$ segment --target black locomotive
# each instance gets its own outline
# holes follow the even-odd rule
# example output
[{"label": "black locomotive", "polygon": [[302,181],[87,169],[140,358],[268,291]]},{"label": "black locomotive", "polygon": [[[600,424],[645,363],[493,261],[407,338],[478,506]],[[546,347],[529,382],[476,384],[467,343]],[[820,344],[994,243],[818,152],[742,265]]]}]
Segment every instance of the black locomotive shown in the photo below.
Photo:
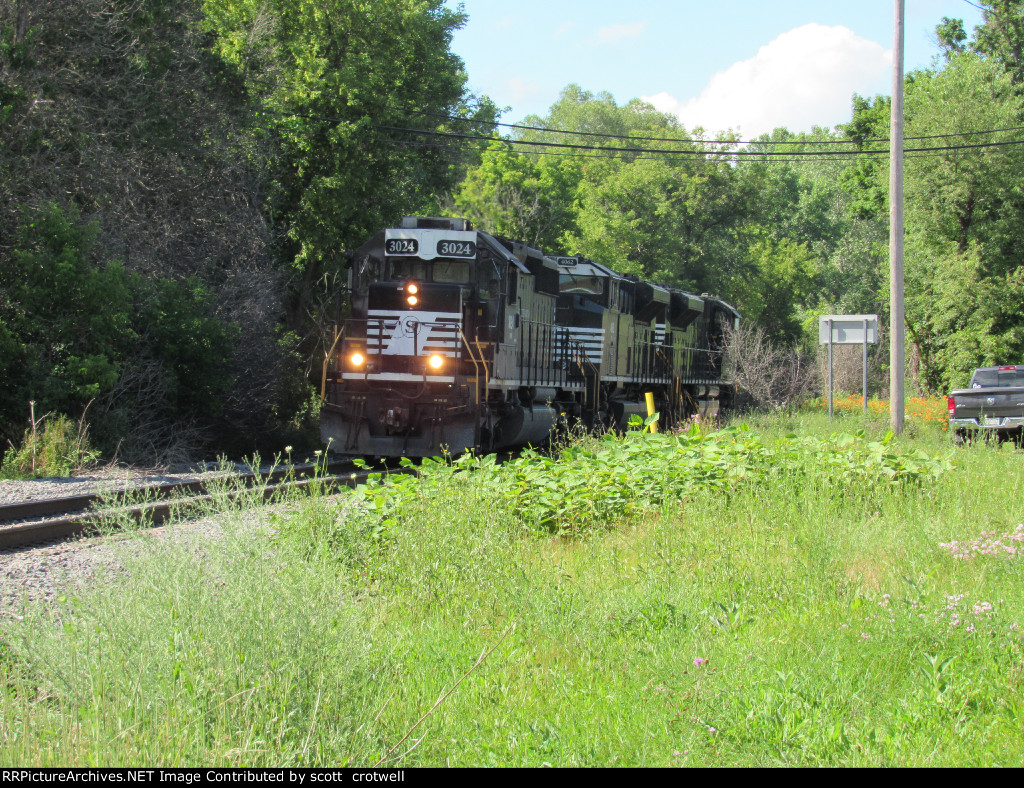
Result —
[{"label": "black locomotive", "polygon": [[632,415],[646,415],[645,394],[652,393],[664,424],[697,413],[711,416],[730,403],[735,391],[724,346],[725,328],[738,324],[738,312],[717,297],[691,294],[619,274],[584,257],[549,256],[522,243],[473,229],[466,219],[406,217],[399,227],[379,232],[353,254],[350,274],[351,318],[339,321],[323,370],[321,436],[335,451],[360,455],[424,457],[542,443],[557,425],[574,423],[623,429]]}]

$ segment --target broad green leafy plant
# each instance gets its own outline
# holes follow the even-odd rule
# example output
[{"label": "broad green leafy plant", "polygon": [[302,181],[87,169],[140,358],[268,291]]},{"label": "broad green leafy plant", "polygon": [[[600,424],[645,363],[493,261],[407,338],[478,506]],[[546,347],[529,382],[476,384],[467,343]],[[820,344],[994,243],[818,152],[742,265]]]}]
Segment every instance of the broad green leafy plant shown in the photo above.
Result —
[{"label": "broad green leafy plant", "polygon": [[[502,465],[493,458],[467,455],[453,461],[427,460],[417,467],[406,459],[401,463],[410,470],[416,467],[418,476],[374,474],[352,492],[345,529],[350,532],[354,518],[365,535],[380,540],[416,507],[427,506],[439,490],[453,483],[466,483],[491,492],[496,504],[512,510],[525,527],[564,533],[608,526],[653,510],[684,502],[696,495],[711,493],[729,495],[745,485],[766,484],[781,475],[811,485],[833,487],[836,495],[867,494],[879,484],[916,484],[943,476],[951,467],[951,461],[897,445],[891,434],[879,441],[868,441],[862,433],[833,435],[825,439],[789,435],[771,445],[745,424],[713,431],[696,424],[682,432],[650,433],[637,428],[647,425],[637,420],[630,432],[574,441],[553,454],[530,449]],[[324,524],[334,540],[341,525]]]}]

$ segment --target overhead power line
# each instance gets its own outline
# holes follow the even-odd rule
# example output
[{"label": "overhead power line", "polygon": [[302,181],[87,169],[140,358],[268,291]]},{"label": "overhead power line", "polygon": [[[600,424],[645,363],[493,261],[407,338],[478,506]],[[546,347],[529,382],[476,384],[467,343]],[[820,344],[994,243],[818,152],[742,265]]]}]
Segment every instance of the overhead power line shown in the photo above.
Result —
[{"label": "overhead power line", "polygon": [[[823,163],[850,163],[867,159],[877,161],[888,157],[888,151],[866,151],[859,154],[848,152],[832,152],[829,158],[821,159],[802,158],[795,154],[788,158],[782,153],[768,161],[758,162],[764,164],[811,163],[815,161]],[[424,148],[438,151],[453,152],[464,148],[466,143],[458,141],[445,142],[437,141],[389,140],[390,144],[408,147]],[[615,158],[614,154],[622,149],[608,148],[602,153],[578,153],[547,151],[530,151],[528,155],[562,158],[583,158],[604,159]],[[650,160],[667,162],[680,159],[668,153],[652,150],[645,154],[633,156],[633,160]],[[937,158],[940,153],[913,153],[904,157],[908,159],[922,159]],[[729,159],[729,153],[715,154],[722,159]]]},{"label": "overhead power line", "polygon": [[[558,129],[464,118],[440,113],[393,107],[397,111],[456,122],[532,131],[554,134],[572,136],[630,140],[636,142],[684,142],[679,138],[651,137]],[[847,145],[873,143],[888,143],[890,138],[867,138],[862,140],[755,140],[711,140],[707,139],[693,140],[702,144],[725,145],[826,145],[843,144]],[[1024,130],[1024,125],[997,129],[904,137],[905,140],[913,140],[953,138]]]},{"label": "overhead power line", "polygon": [[[865,151],[848,149],[833,151],[728,151],[714,152],[703,150],[679,149],[661,150],[646,148],[601,146],[537,141],[515,140],[454,132],[446,132],[373,124],[374,129],[439,138],[502,142],[507,144],[532,147],[611,152],[622,154],[631,153],[642,154],[655,152],[680,156],[719,156],[724,158],[741,157],[825,157],[841,154],[861,156],[867,154],[889,154],[889,149],[881,149]],[[904,153],[944,152],[1024,144],[1024,139],[992,142],[919,148],[903,148]]]},{"label": "overhead power line", "polygon": [[[827,161],[853,161],[888,155],[892,152],[886,148],[873,149],[851,148],[852,141],[836,141],[827,144],[845,147],[829,150],[798,150],[776,151],[750,150],[718,151],[697,148],[683,149],[666,149],[589,145],[513,139],[509,138],[411,128],[378,124],[368,124],[375,130],[462,141],[466,143],[483,142],[528,147],[530,155],[556,155],[535,148],[552,148],[575,151],[589,151],[609,155],[633,155],[639,158],[654,158],[665,159],[683,157],[707,158],[712,157],[727,160],[737,160],[741,158],[774,159],[781,161],[795,161],[801,159],[815,159]],[[975,150],[1020,145],[1024,145],[1024,140],[1004,140],[981,143],[913,148],[904,148],[904,154],[915,154],[913,158],[962,150]],[[272,111],[263,111],[268,114],[338,123],[349,122],[344,119],[313,114]],[[932,139],[987,134],[1024,129],[1024,126],[1011,128],[905,138],[910,139]],[[674,139],[665,141],[703,146],[711,141]],[[621,137],[634,141],[643,141],[643,138]],[[792,142],[786,144],[800,146],[808,143]]]},{"label": "overhead power line", "polygon": [[[486,121],[418,110],[407,109],[398,111],[446,120],[455,123],[462,123],[529,130],[562,135],[627,140],[636,143],[652,142],[685,143],[689,142],[702,145],[732,145],[777,146],[838,145],[849,146],[873,143],[889,143],[889,138],[868,138],[861,140],[808,140],[770,141],[752,140],[746,141],[668,138],[610,134],[606,133],[562,130]],[[904,140],[946,139],[1012,132],[1024,130],[1024,125],[1002,128],[928,135],[906,136]],[[263,110],[264,114],[270,114],[339,123],[350,122],[344,118],[305,113]],[[538,142],[487,137],[477,134],[478,139],[495,139],[524,144],[542,144]],[[861,152],[852,150],[848,152]]]}]

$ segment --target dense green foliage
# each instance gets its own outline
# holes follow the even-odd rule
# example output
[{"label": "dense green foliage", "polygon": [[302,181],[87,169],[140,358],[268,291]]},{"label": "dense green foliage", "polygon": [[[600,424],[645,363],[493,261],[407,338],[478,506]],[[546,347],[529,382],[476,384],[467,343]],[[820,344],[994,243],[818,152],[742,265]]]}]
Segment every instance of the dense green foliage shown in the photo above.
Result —
[{"label": "dense green foliage", "polygon": [[0,453],[0,478],[33,478],[43,476],[67,476],[83,468],[89,468],[100,459],[99,453],[92,449],[88,433],[88,428],[83,419],[76,425],[65,416],[59,415],[52,419],[44,418],[49,415],[43,413],[44,417],[26,431],[20,445]]},{"label": "dense green foliage", "polygon": [[[214,445],[230,450],[315,440],[315,383],[329,321],[344,313],[345,251],[405,213],[462,213],[481,227],[557,252],[589,255],[619,270],[728,299],[772,341],[813,346],[816,317],[824,313],[878,313],[887,320],[888,97],[854,97],[850,123],[797,135],[781,128],[746,145],[728,134],[714,139],[637,99],[619,105],[611,95],[569,85],[545,117],[530,117],[504,138],[495,132],[496,106],[467,92],[465,67],[449,46],[466,14],[438,0],[143,0],[127,5],[106,0],[0,0],[0,436],[14,442],[24,434],[28,404],[77,420],[89,401],[94,437],[108,456],[120,439],[124,458],[184,457]],[[1023,2],[982,2],[985,24],[969,32],[957,18],[937,21],[940,56],[932,68],[907,75],[907,312],[912,378],[921,390],[941,391],[963,382],[975,364],[1019,362],[1024,351],[1021,159]]]},{"label": "dense green foliage", "polygon": [[225,371],[237,329],[211,316],[210,295],[198,281],[146,277],[126,270],[120,261],[95,262],[96,225],[86,225],[51,204],[19,230],[10,264],[0,270],[0,286],[5,294],[0,313],[5,349],[0,361],[0,410],[27,416],[28,402],[37,403],[38,411],[81,412],[93,402],[104,413],[98,424],[100,442],[109,447],[127,432],[139,400],[124,396],[125,371],[146,369],[150,377],[144,403],[150,418],[158,417],[169,423],[219,416],[218,401],[229,383]]},{"label": "dense green foliage", "polygon": [[437,121],[434,114],[493,120],[494,106],[466,94],[462,62],[450,52],[451,34],[465,19],[438,0],[331,1],[145,0],[127,5],[109,0],[0,1],[0,383],[0,435],[13,441],[21,436],[32,398],[40,410],[79,416],[89,399],[95,436],[109,455],[122,438],[121,457],[140,459],[184,457],[211,446],[236,451],[283,439],[316,440],[290,431],[316,423],[307,377],[322,358],[319,337],[339,302],[346,250],[401,214],[434,209],[438,197],[450,189],[464,165],[418,147],[385,127],[460,128],[459,121]]}]

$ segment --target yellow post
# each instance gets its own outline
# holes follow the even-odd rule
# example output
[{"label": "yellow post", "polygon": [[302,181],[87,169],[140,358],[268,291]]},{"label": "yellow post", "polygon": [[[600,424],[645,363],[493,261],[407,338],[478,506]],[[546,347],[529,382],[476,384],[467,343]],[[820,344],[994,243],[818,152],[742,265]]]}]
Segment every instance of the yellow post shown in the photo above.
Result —
[{"label": "yellow post", "polygon": [[[653,392],[645,392],[645,398],[648,416],[649,418],[655,414],[655,405]],[[653,434],[658,432],[658,425],[656,420],[650,424],[650,430]]]}]

